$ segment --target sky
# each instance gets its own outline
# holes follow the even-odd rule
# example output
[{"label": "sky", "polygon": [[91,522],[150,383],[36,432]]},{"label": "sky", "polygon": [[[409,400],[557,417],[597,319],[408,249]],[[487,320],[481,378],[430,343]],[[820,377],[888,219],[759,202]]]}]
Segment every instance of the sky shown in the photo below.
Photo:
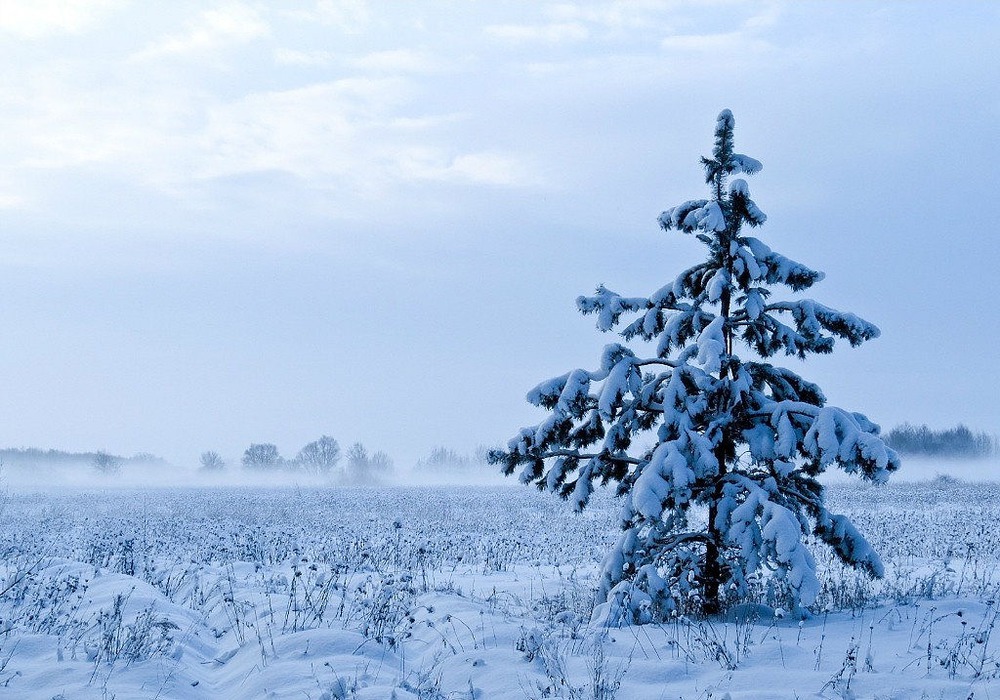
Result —
[{"label": "sky", "polygon": [[251,442],[274,442],[286,458],[320,434],[386,451],[405,468],[440,444],[461,452],[501,443],[543,415],[523,398],[536,383],[576,367],[595,368],[607,337],[575,310],[575,298],[601,284],[627,295],[648,295],[701,257],[698,243],[655,224],[661,210],[706,194],[698,158],[710,152],[715,116],[725,107],[735,112],[737,149],[765,163],[749,186],[769,220],[758,234],[770,247],[828,274],[808,296],[877,323],[883,336],[857,349],[842,345],[830,357],[781,361],[822,386],[832,404],[863,412],[886,428],[906,421],[1000,432],[996,169],[1000,158],[1000,5],[992,2],[783,2],[643,0],[632,2],[366,2],[362,0],[219,1],[0,0],[0,419],[0,446],[155,453],[179,465],[194,465],[206,449],[237,459]]}]

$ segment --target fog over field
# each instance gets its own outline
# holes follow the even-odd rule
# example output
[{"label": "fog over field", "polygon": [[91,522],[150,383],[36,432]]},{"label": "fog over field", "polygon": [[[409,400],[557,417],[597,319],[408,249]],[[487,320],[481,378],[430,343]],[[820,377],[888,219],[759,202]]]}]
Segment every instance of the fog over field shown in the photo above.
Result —
[{"label": "fog over field", "polygon": [[[217,473],[205,473],[195,467],[134,465],[124,467],[120,473],[111,476],[97,473],[89,462],[82,461],[74,463],[53,465],[41,464],[28,469],[6,467],[0,471],[0,488],[12,492],[28,492],[71,489],[126,490],[141,488],[221,488],[225,489],[290,488],[349,488],[342,477],[304,474],[292,472],[258,473],[236,467]],[[491,486],[523,488],[515,478],[505,478],[495,466],[479,465],[474,468],[441,469],[430,471],[415,469],[397,470],[380,478],[374,486],[390,488],[433,486]],[[892,481],[905,483],[927,481],[946,475],[967,482],[1000,482],[1000,459],[974,459],[911,457],[905,460],[905,469],[892,477]],[[821,478],[824,484],[847,484],[855,480],[841,471],[829,471]]]},{"label": "fog over field", "polygon": [[[43,465],[29,469],[6,468],[0,471],[0,488],[16,491],[41,491],[70,488],[91,489],[118,489],[191,487],[196,488],[279,488],[352,487],[340,477],[288,472],[263,473],[247,471],[237,467],[216,473],[206,473],[195,467],[181,467],[170,465],[149,466],[145,465],[126,466],[118,473],[110,476],[96,472],[88,461],[73,464]],[[494,486],[518,486],[517,480],[505,478],[496,468],[481,467],[474,470],[447,470],[431,472],[409,470],[393,472],[368,485],[388,488],[451,485]]]}]

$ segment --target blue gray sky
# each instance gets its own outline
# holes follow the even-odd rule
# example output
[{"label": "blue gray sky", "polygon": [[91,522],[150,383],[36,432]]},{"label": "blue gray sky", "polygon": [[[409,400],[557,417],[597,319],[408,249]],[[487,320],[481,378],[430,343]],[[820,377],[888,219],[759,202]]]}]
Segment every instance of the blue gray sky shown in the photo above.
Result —
[{"label": "blue gray sky", "polygon": [[602,283],[624,294],[647,295],[700,256],[699,245],[655,225],[660,210],[704,193],[698,158],[709,151],[715,115],[728,106],[737,118],[737,148],[765,163],[750,189],[770,220],[759,235],[774,248],[828,273],[810,296],[878,323],[884,336],[862,347],[790,366],[822,385],[833,403],[866,413],[887,428],[904,421],[1000,431],[996,176],[1000,153],[1000,6],[992,2],[746,2],[735,0],[558,3],[290,1],[0,0],[0,445],[159,454],[179,464],[194,464],[203,449],[237,457],[250,442],[274,442],[287,457],[321,434],[387,451],[404,467],[442,444],[463,452],[503,440],[540,417],[522,398],[537,382],[577,366],[594,367],[607,338],[575,310],[574,298]]}]

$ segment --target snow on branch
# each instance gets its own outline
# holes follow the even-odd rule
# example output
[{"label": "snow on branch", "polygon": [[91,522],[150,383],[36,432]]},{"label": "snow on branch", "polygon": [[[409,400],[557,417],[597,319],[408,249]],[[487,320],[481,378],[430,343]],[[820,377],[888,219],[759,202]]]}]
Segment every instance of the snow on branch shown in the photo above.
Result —
[{"label": "snow on branch", "polygon": [[854,347],[865,341],[879,337],[880,331],[878,327],[851,313],[842,312],[823,305],[813,300],[786,301],[766,305],[766,311],[782,311],[789,312],[795,321],[797,330],[810,340],[821,339],[823,329],[846,340]]},{"label": "snow on branch", "polygon": [[864,477],[877,483],[887,481],[890,472],[897,470],[900,465],[899,456],[874,434],[865,429],[859,422],[857,415],[835,407],[824,407],[817,410],[812,426],[803,437],[802,445],[805,452],[822,466],[837,463],[848,473],[860,472]]},{"label": "snow on branch", "polygon": [[644,309],[648,304],[648,300],[644,298],[624,298],[600,284],[593,296],[581,296],[577,298],[576,303],[579,310],[584,314],[596,313],[598,317],[597,326],[603,333],[609,330],[617,324],[622,313],[629,311],[635,312]]},{"label": "snow on branch", "polygon": [[766,222],[767,217],[757,206],[749,196],[749,188],[745,180],[741,179],[734,179],[729,186],[729,191],[734,211],[742,220],[755,227],[761,225]]},{"label": "snow on branch", "polygon": [[[719,517],[729,521],[725,523],[730,543],[739,550],[739,554],[747,572],[753,572],[766,563],[774,567],[785,582],[797,592],[800,602],[808,606],[814,601],[820,589],[815,561],[802,541],[802,525],[793,511],[771,500],[768,493],[754,482],[747,479],[738,484],[730,483],[725,485],[723,502],[719,507]],[[738,502],[740,495],[745,500]]]},{"label": "snow on branch", "polygon": [[826,404],[826,398],[819,386],[802,378],[792,370],[764,363],[754,362],[748,362],[743,365],[754,379],[754,382],[767,387],[773,400],[777,402],[786,401],[798,402],[803,405],[812,405],[818,407]]},{"label": "snow on branch", "polygon": [[764,266],[767,271],[765,279],[770,284],[780,283],[789,286],[795,291],[806,289],[824,278],[824,273],[813,270],[797,262],[775,252],[756,238],[747,237],[743,239],[745,245],[750,249],[757,261]]},{"label": "snow on branch", "polygon": [[601,417],[606,420],[612,420],[616,414],[626,393],[637,394],[641,387],[641,377],[635,365],[635,357],[631,352],[621,346],[608,346],[612,348],[626,351],[609,353],[610,357],[608,361],[614,363],[610,367],[607,377],[600,392],[598,400],[598,410]]},{"label": "snow on branch", "polygon": [[877,579],[885,576],[884,567],[881,559],[861,533],[846,517],[829,513],[823,510],[814,527],[814,534],[833,549],[837,555],[844,563],[864,570]]},{"label": "snow on branch", "polygon": [[542,382],[528,392],[526,396],[526,400],[533,405],[550,409],[555,406],[569,378],[570,373],[565,374]]},{"label": "snow on branch", "polygon": [[674,229],[687,233],[691,233],[700,230],[708,232],[726,231],[727,227],[725,215],[717,202],[706,200],[691,200],[661,213],[659,220],[661,227],[667,231]]},{"label": "snow on branch", "polygon": [[752,175],[761,171],[763,167],[762,162],[743,154],[738,154],[734,153],[731,157],[731,162],[733,166],[733,172],[741,172],[748,175]]},{"label": "snow on branch", "polygon": [[831,352],[834,346],[833,338],[819,335],[810,337],[783,323],[773,316],[765,313],[752,322],[733,324],[742,327],[741,338],[763,357],[769,357],[782,350],[788,355],[795,355],[803,359],[807,352],[822,354]]},{"label": "snow on branch", "polygon": [[695,475],[674,441],[661,443],[657,446],[634,485],[630,497],[630,503],[632,511],[650,520],[659,519],[665,508],[683,507],[691,498],[690,486],[695,480]]},{"label": "snow on branch", "polygon": [[720,371],[726,350],[726,344],[723,329],[725,320],[721,317],[717,317],[699,334],[697,342],[698,351],[697,362],[706,373],[712,374]]}]

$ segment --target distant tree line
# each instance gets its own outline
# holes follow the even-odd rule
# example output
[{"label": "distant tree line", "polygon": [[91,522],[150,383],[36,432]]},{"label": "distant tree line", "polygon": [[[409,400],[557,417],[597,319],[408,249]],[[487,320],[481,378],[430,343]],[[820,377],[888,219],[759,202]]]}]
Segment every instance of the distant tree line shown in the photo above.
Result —
[{"label": "distant tree line", "polygon": [[75,467],[88,466],[98,473],[108,475],[118,474],[126,466],[152,467],[156,468],[169,466],[166,460],[147,452],[141,452],[129,457],[118,456],[103,450],[91,452],[73,452],[51,449],[27,448],[2,448],[0,452],[0,465],[14,469],[34,469],[46,467]]},{"label": "distant tree line", "polygon": [[443,446],[439,446],[432,449],[430,454],[427,458],[418,460],[415,466],[416,471],[429,471],[434,472],[442,470],[457,472],[470,472],[482,469],[488,469],[492,471],[497,471],[488,462],[488,455],[490,448],[480,445],[472,455],[461,454],[454,450]]},{"label": "distant tree line", "polygon": [[886,443],[895,450],[904,455],[915,455],[949,457],[976,458],[994,457],[998,454],[998,438],[984,432],[974,432],[964,425],[959,425],[954,428],[936,431],[931,429],[926,425],[916,426],[906,423],[889,431],[884,437]]},{"label": "distant tree line", "polygon": [[418,460],[415,466],[417,470],[458,469],[465,469],[469,467],[471,463],[470,458],[444,446],[440,446],[432,449],[431,453],[426,459]]},{"label": "distant tree line", "polygon": [[[27,448],[1,448],[0,453],[0,460],[5,466],[16,467],[31,467],[41,465],[77,465],[83,463],[88,463],[92,464],[99,455],[108,455],[107,451],[101,450],[90,452],[73,452],[51,449]],[[162,466],[167,465],[166,460],[150,453],[142,452],[129,457],[111,455],[122,464],[138,464],[154,466]]]},{"label": "distant tree line", "polygon": [[[291,459],[284,458],[273,443],[253,443],[247,447],[241,459],[241,467],[247,471],[262,473],[295,473],[329,477],[352,483],[362,484],[377,482],[393,470],[393,460],[383,451],[369,452],[362,443],[355,443],[344,453],[344,462],[341,466],[341,451],[338,441],[325,435],[307,444]],[[201,454],[201,469],[203,473],[219,472],[226,468],[225,460],[216,452],[208,451]]]}]

